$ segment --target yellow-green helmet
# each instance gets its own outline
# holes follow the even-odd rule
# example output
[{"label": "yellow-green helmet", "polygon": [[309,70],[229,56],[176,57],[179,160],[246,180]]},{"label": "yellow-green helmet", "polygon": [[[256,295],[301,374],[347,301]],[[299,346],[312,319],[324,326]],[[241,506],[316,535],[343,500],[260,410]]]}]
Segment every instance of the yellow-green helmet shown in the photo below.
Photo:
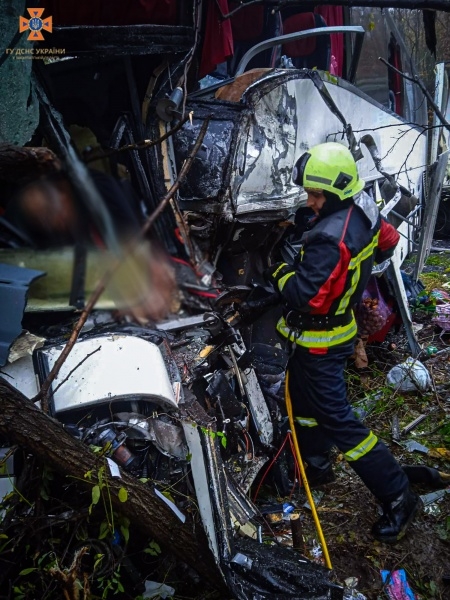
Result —
[{"label": "yellow-green helmet", "polygon": [[355,161],[350,151],[344,145],[334,142],[318,144],[301,156],[295,164],[292,176],[294,183],[303,187],[328,191],[336,195],[342,200],[352,197],[364,188],[365,182],[359,177]]}]

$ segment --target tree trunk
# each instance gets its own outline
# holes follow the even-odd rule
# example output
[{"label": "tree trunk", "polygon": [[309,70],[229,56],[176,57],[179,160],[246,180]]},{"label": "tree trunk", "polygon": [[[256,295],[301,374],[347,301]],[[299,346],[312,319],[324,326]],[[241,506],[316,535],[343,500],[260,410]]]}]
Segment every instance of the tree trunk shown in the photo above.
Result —
[{"label": "tree trunk", "polygon": [[[188,515],[184,524],[175,515],[151,490],[137,479],[121,471],[122,478],[112,478],[107,472],[102,479],[108,486],[114,507],[142,531],[195,570],[212,585],[219,589],[223,589],[224,585],[202,528],[195,525]],[[88,447],[65,432],[61,424],[44,413],[17,390],[0,378],[0,433],[4,434],[9,440],[25,448],[53,469],[63,474],[83,480],[86,473],[92,470],[92,479],[86,482],[86,486],[91,487],[97,483],[97,469],[104,464],[104,458],[100,458],[90,451]],[[120,488],[125,488],[128,495],[126,502],[121,502],[118,497]]]},{"label": "tree trunk", "polygon": [[27,183],[44,175],[52,175],[61,171],[62,166],[60,161],[54,153],[49,149],[45,147],[23,147],[6,144],[0,144],[0,179],[6,181],[15,183],[19,185]]}]

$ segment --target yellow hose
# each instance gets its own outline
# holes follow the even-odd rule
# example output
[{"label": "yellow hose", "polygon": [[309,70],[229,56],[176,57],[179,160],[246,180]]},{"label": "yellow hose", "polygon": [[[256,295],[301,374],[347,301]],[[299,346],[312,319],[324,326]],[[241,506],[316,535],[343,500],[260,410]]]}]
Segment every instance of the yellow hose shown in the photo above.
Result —
[{"label": "yellow hose", "polygon": [[291,400],[289,390],[289,372],[286,373],[285,390],[285,396],[286,404],[293,441],[297,459],[302,479],[305,489],[307,498],[310,505],[318,536],[321,543],[326,565],[331,570],[332,566],[327,547],[313,498],[309,486],[299,448],[296,432]]}]

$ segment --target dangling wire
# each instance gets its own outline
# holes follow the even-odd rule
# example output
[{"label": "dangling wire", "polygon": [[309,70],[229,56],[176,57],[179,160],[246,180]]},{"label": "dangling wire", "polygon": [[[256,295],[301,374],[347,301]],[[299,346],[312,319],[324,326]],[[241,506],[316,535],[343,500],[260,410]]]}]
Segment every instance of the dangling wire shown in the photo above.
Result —
[{"label": "dangling wire", "polygon": [[260,489],[266,477],[273,465],[276,461],[281,453],[285,445],[289,438],[289,431],[277,453],[272,460],[265,471],[260,481],[256,491],[253,498],[253,502],[255,502],[258,495]]}]

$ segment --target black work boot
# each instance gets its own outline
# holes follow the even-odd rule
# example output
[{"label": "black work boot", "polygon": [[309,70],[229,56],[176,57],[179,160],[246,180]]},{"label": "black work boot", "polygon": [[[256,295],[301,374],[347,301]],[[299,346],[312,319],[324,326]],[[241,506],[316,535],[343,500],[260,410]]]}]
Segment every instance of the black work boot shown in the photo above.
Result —
[{"label": "black work boot", "polygon": [[325,469],[317,469],[313,467],[308,466],[306,471],[306,475],[310,489],[314,489],[320,487],[320,486],[332,483],[336,480],[335,474],[331,465]]},{"label": "black work boot", "polygon": [[307,465],[306,474],[309,486],[313,489],[326,484],[334,482],[336,478],[332,466],[330,458],[330,452],[326,452],[319,455],[308,457],[306,460]]},{"label": "black work boot", "polygon": [[372,534],[378,541],[389,543],[394,543],[401,539],[405,534],[408,527],[422,506],[422,502],[419,496],[413,492],[409,488],[392,502],[383,504],[383,513],[379,520],[372,526]]}]

